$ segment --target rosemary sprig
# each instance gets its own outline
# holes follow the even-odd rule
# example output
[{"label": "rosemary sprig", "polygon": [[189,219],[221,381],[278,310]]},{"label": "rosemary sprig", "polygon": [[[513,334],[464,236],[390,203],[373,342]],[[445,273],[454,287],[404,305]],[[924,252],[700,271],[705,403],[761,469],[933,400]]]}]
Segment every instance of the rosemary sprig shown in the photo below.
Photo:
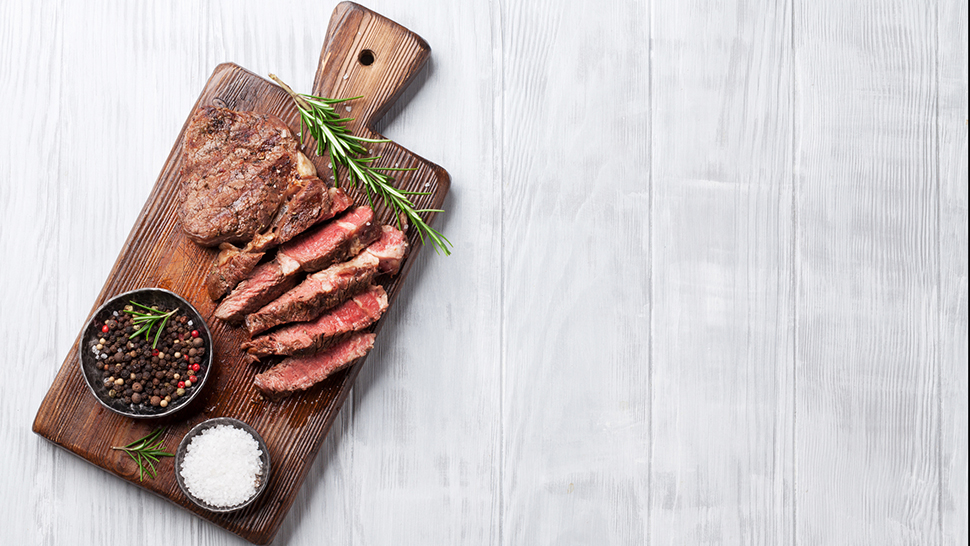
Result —
[{"label": "rosemary sprig", "polygon": [[127,454],[135,461],[139,468],[139,480],[143,481],[147,466],[147,471],[151,479],[157,476],[157,471],[153,463],[159,462],[159,457],[171,457],[175,455],[162,450],[162,440],[155,442],[162,433],[163,429],[159,428],[148,435],[140,439],[136,440],[125,446],[114,446],[110,449],[123,451]]},{"label": "rosemary sprig", "polygon": [[147,311],[138,311],[133,308],[130,310],[126,308],[124,312],[128,313],[133,316],[132,321],[134,325],[138,326],[137,330],[129,336],[129,339],[134,338],[145,332],[146,341],[150,339],[151,329],[158,325],[151,348],[155,349],[161,334],[169,318],[180,309],[177,308],[171,312],[164,313],[136,302],[130,301],[132,305],[140,307]]},{"label": "rosemary sprig", "polygon": [[381,156],[369,156],[369,152],[363,143],[380,143],[389,141],[382,139],[369,139],[353,135],[345,124],[355,118],[343,118],[337,112],[335,105],[360,98],[332,99],[312,95],[296,93],[273,73],[269,76],[289,94],[296,104],[301,118],[300,144],[304,144],[307,132],[317,141],[317,155],[322,157],[326,151],[330,155],[335,184],[339,186],[338,165],[347,169],[347,179],[350,186],[355,187],[359,182],[373,208],[375,196],[381,199],[387,207],[395,211],[399,228],[403,229],[402,215],[416,228],[423,244],[428,240],[437,254],[439,249],[447,255],[451,254],[449,247],[451,243],[444,235],[427,224],[419,214],[430,212],[444,212],[440,209],[416,209],[409,197],[431,194],[427,192],[410,191],[397,188],[393,185],[394,179],[386,172],[413,171],[413,168],[393,168],[372,166]]}]

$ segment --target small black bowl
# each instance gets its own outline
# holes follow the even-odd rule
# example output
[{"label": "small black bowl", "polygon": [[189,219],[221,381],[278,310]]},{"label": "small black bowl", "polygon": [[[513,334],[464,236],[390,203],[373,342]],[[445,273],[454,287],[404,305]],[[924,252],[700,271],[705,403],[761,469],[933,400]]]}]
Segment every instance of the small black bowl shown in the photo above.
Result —
[{"label": "small black bowl", "polygon": [[[251,426],[237,419],[225,417],[219,417],[206,420],[193,427],[183,438],[178,447],[174,460],[176,480],[183,494],[196,505],[208,511],[222,513],[234,512],[254,503],[266,489],[270,478],[271,462],[267,445],[259,433]],[[239,504],[228,507],[218,507],[211,505],[196,497],[189,491],[183,479],[181,470],[188,446],[192,439],[207,430],[220,425],[227,425],[242,429],[251,434],[258,444],[261,452],[261,473],[257,475],[257,484],[255,492],[249,499]]]},{"label": "small black bowl", "polygon": [[[198,311],[185,300],[173,292],[158,288],[145,288],[127,292],[111,298],[99,308],[85,326],[80,343],[80,367],[85,381],[97,400],[106,408],[119,414],[136,419],[158,418],[173,414],[188,405],[203,389],[211,372],[211,365],[213,361],[213,349],[212,338],[208,328]],[[130,305],[131,300],[150,307],[155,305],[166,310],[179,309],[177,315],[185,315],[192,323],[192,329],[198,330],[200,335],[204,340],[206,350],[201,362],[201,379],[186,395],[176,399],[165,408],[147,405],[126,404],[122,399],[110,397],[97,365],[105,361],[96,358],[95,348],[101,336],[101,328],[106,320],[121,314],[126,305]]]}]

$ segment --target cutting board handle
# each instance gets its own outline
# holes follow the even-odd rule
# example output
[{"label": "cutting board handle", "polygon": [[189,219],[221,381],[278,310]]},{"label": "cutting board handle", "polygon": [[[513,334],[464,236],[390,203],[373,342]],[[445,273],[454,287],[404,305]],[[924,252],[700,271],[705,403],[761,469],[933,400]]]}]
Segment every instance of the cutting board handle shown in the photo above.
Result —
[{"label": "cutting board handle", "polygon": [[346,104],[352,110],[345,115],[355,119],[347,125],[356,133],[374,133],[373,126],[387,111],[426,62],[430,54],[430,46],[421,37],[389,19],[353,2],[342,2],[336,6],[330,20],[313,87],[313,94],[330,98],[364,97]]}]

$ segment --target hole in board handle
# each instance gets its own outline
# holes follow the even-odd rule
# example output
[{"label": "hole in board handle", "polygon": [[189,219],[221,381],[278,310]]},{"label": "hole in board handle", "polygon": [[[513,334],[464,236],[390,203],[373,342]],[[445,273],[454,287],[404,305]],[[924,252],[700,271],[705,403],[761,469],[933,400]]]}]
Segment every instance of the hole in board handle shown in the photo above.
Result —
[{"label": "hole in board handle", "polygon": [[365,49],[360,52],[358,59],[359,63],[365,66],[368,66],[374,63],[375,57],[373,50]]}]

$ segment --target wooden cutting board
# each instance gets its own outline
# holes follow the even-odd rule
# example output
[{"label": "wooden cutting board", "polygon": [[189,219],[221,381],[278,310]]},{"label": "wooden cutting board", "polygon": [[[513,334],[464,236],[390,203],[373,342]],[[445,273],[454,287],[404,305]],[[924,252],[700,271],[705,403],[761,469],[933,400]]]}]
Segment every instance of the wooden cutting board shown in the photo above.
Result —
[{"label": "wooden cutting board", "polygon": [[[263,545],[271,541],[285,517],[335,417],[363,365],[364,359],[306,392],[275,403],[262,398],[253,385],[253,377],[262,370],[261,366],[245,364],[238,346],[247,338],[242,330],[228,327],[212,317],[216,305],[207,298],[203,280],[217,251],[199,246],[184,237],[176,214],[180,156],[185,125],[91,312],[112,296],[139,287],[163,287],[184,296],[206,318],[214,337],[215,360],[205,391],[185,409],[170,418],[136,421],[103,409],[86,387],[79,370],[78,336],[36,415],[33,431],[102,468],[171,501],[252,542]],[[127,444],[159,426],[165,426],[164,446],[173,453],[187,431],[203,420],[222,416],[235,417],[253,426],[267,442],[273,464],[271,482],[257,503],[239,512],[226,515],[210,513],[195,506],[180,491],[175,480],[173,458],[162,458],[158,477],[140,482],[134,461],[109,447]],[[331,17],[312,93],[333,98],[364,96],[347,104],[355,121],[350,124],[356,134],[381,139],[372,128],[429,58],[430,48],[424,40],[405,28],[357,4],[339,3]],[[192,110],[186,114],[186,124],[196,106],[211,105],[276,114],[297,131],[300,123],[291,100],[279,87],[235,65],[225,64],[217,66]],[[382,157],[378,164],[417,169],[397,174],[397,186],[430,194],[415,199],[416,208],[439,208],[450,186],[447,171],[394,143],[372,144],[371,153]],[[411,248],[398,276],[385,284],[392,306],[418,252],[424,250],[413,227],[408,232]],[[329,176],[328,160],[308,153],[323,178]],[[393,222],[392,214],[380,207],[376,211],[382,223]],[[348,191],[359,205],[368,203],[360,192]],[[434,213],[421,215],[431,225]]]}]

